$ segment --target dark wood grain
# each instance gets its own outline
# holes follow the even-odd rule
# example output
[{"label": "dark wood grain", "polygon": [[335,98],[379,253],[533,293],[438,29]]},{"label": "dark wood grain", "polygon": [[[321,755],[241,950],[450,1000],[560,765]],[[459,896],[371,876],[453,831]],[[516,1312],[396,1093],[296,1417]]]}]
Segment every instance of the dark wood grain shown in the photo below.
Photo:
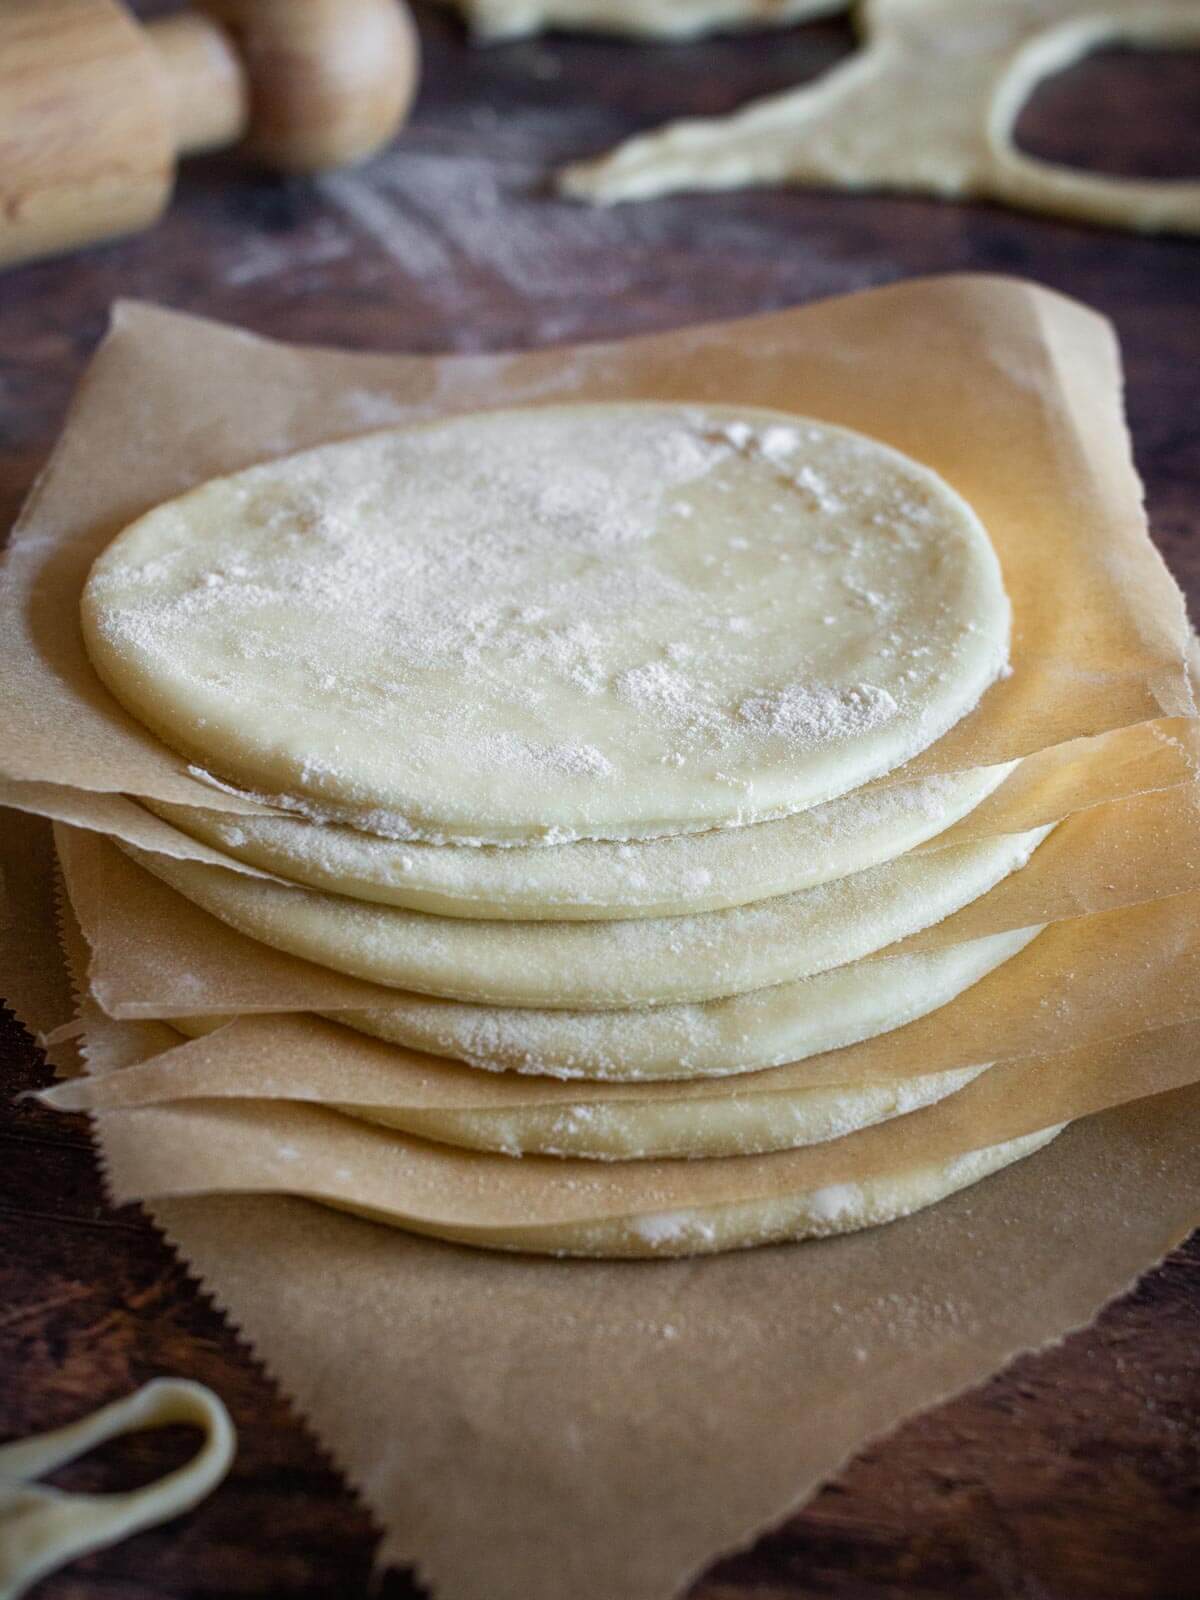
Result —
[{"label": "dark wood grain", "polygon": [[[673,114],[717,112],[815,74],[850,50],[849,29],[832,22],[767,37],[658,48],[556,38],[472,53],[449,17],[423,9],[426,79],[413,124],[387,155],[362,173],[316,185],[253,176],[224,158],[188,166],[169,217],[153,234],[0,276],[0,518],[14,512],[60,427],[70,392],[117,295],[143,296],[287,338],[399,350],[488,349],[618,335],[776,307],[924,272],[975,268],[1022,273],[1081,297],[1114,317],[1125,346],[1133,433],[1156,536],[1184,585],[1200,596],[1200,243],[1097,232],[979,206],[764,190],[591,213],[550,199],[546,179],[553,166]],[[1088,1330],[913,1423],[859,1459],[799,1517],[702,1579],[692,1600],[925,1600],[1190,1600],[1200,1592],[1200,1245],[1194,1240]],[[0,1438],[56,1425],[162,1371],[207,1380],[230,1402],[242,1440],[229,1484],[189,1518],[79,1564],[43,1586],[45,1600],[226,1600],[238,1596],[365,1598],[373,1538],[367,1519],[250,1359],[137,1212],[104,1207],[84,1128],[12,1098],[48,1078],[39,1054],[9,1018],[0,1030]],[[1113,171],[1169,175],[1200,171],[1200,62],[1111,53],[1043,88],[1021,122],[1021,138],[1038,154]],[[143,1438],[63,1476],[82,1487],[137,1481],[178,1458],[180,1438]],[[419,1593],[402,1574],[390,1574],[382,1591],[390,1600]]]}]

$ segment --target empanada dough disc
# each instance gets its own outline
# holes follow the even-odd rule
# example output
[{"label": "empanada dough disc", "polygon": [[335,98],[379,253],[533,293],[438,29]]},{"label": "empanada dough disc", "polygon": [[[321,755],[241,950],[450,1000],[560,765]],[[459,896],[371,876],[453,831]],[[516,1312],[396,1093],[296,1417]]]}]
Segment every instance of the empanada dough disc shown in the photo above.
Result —
[{"label": "empanada dough disc", "polygon": [[894,1221],[922,1210],[1040,1150],[1062,1131],[1062,1125],[944,1160],[847,1183],[720,1206],[688,1208],[587,1222],[563,1222],[539,1226],[479,1228],[429,1226],[376,1210],[362,1211],[373,1219],[485,1248],[565,1256],[612,1258],[686,1257],[845,1234]]},{"label": "empanada dough disc", "polygon": [[491,922],[443,918],[280,884],[209,864],[152,854],[122,843],[120,848],[186,898],[251,938],[337,971],[414,992],[490,1004],[560,1008],[649,1006],[717,998],[784,983],[861,958],[946,918],[1025,864],[1049,827],[909,856],[840,880],[753,905],[683,917],[601,922]]},{"label": "empanada dough disc", "polygon": [[560,183],[567,194],[603,203],[649,198],[683,189],[716,189],[787,182],[853,189],[895,189],[944,197],[991,198],[1013,206],[1092,222],[1149,231],[1200,232],[1200,182],[1132,180],[1074,170],[1024,155],[1013,142],[1013,128],[1038,83],[1105,44],[1120,40],[1163,46],[1200,46],[1200,15],[1193,0],[867,0],[858,13],[865,34],[861,51],[813,83],[748,105],[730,116],[679,122],[627,142],[605,157],[570,166]]},{"label": "empanada dough disc", "polygon": [[247,817],[147,800],[150,809],[194,838],[292,882],[364,900],[448,916],[501,920],[604,920],[648,916],[674,916],[747,904],[822,883],[889,861],[942,832],[983,802],[1018,763],[869,788],[775,821],[636,842],[578,841],[558,846],[460,847],[388,840],[352,828],[285,817]]},{"label": "empanada dough disc", "polygon": [[[180,1057],[172,1051],[126,1070],[72,1079],[49,1092],[45,1102],[62,1110],[103,1111],[196,1099],[266,1099],[318,1104],[352,1117],[442,1144],[512,1156],[543,1155],[614,1161],[759,1154],[829,1141],[926,1107],[966,1086],[988,1068],[986,1062],[877,1082],[785,1086],[768,1075],[695,1087],[671,1083],[629,1085],[571,1084],[510,1074],[482,1073],[462,1064],[363,1039],[346,1030],[304,1016],[284,1022],[294,1065],[284,1077],[260,1059],[253,1020],[214,1057]],[[229,1057],[237,1055],[236,1073],[230,1074]]]},{"label": "empanada dough disc", "polygon": [[825,1142],[927,1107],[966,1086],[987,1067],[980,1065],[893,1082],[769,1094],[739,1093],[728,1085],[725,1096],[701,1101],[595,1104],[585,1097],[574,1105],[549,1110],[528,1107],[507,1116],[497,1112],[391,1110],[336,1106],[347,1114],[442,1143],[511,1155],[550,1155],[588,1159],[719,1158],[766,1153]]},{"label": "empanada dough disc", "polygon": [[494,1249],[606,1257],[685,1256],[848,1232],[904,1216],[967,1186],[1048,1143],[1064,1124],[951,1155],[919,1152],[954,1150],[972,1140],[952,1099],[905,1120],[911,1141],[889,1128],[868,1129],[831,1145],[722,1160],[601,1162],[531,1156],[521,1159],[446,1146],[349,1119],[322,1107],[288,1102],[200,1100],[104,1112],[105,1145],[112,1165],[129,1170],[128,1150],[138,1147],[136,1189],[118,1179],[115,1192],[122,1200],[219,1193],[281,1193],[298,1195],[412,1231]]},{"label": "empanada dough disc", "polygon": [[[940,1009],[1025,948],[1042,929],[1028,928],[881,961],[856,962],[797,981],[705,1003],[597,1011],[486,1007],[406,995],[390,1008],[328,1014],[351,1028],[427,1053],[455,1058],[485,1070],[530,1073],[570,1080],[640,1081],[698,1079],[757,1071],[804,1059],[881,1035]],[[227,1017],[172,1019],[187,1032],[206,1031]]]},{"label": "empanada dough disc", "polygon": [[491,42],[525,36],[547,28],[683,40],[714,32],[757,27],[777,27],[844,9],[849,0],[449,0],[463,15],[476,37]]},{"label": "empanada dough disc", "polygon": [[932,472],[874,440],[778,412],[650,403],[497,411],[337,443],[211,482],[149,513],[116,538],[94,566],[82,600],[84,637],[95,668],[127,710],[220,781],[306,812],[394,837],[487,842],[642,837],[784,815],[844,794],[922,752],[973,707],[1006,664],[1010,613],[996,556],[974,512]]}]

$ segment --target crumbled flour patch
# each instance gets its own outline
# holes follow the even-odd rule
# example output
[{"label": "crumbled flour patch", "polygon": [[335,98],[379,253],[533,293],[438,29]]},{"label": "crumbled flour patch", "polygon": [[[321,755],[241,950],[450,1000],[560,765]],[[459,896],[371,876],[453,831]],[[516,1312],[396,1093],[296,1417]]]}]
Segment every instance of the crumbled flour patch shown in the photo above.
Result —
[{"label": "crumbled flour patch", "polygon": [[712,1225],[703,1221],[697,1213],[685,1210],[652,1213],[633,1219],[631,1229],[642,1241],[654,1248],[687,1241],[710,1242],[715,1238],[715,1230]]},{"label": "crumbled flour patch", "polygon": [[865,734],[883,726],[899,712],[897,701],[888,690],[866,683],[842,687],[822,684],[794,683],[782,689],[748,698],[737,707],[741,721],[759,735],[780,738],[804,748]]},{"label": "crumbled flour patch", "polygon": [[808,1206],[810,1215],[814,1221],[832,1223],[847,1219],[861,1203],[863,1198],[861,1188],[855,1184],[845,1183],[825,1186],[811,1193]]}]

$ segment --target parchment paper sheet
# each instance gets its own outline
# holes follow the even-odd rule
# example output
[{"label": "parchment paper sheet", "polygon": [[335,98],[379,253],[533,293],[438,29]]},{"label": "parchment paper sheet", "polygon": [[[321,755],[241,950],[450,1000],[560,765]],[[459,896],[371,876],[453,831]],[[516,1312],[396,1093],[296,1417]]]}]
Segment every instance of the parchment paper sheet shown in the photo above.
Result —
[{"label": "parchment paper sheet", "polygon": [[77,396],[67,430],[19,522],[0,588],[0,777],[108,794],[144,794],[232,811],[262,809],[213,790],[115,704],[88,666],[75,618],[78,594],[94,555],[135,515],[209,476],[364,428],[492,405],[570,399],[663,398],[779,406],[863,429],[932,465],[971,501],[991,531],[1014,605],[1014,671],[947,737],[904,770],[906,774],[983,765],[1144,720],[1195,714],[1184,658],[1188,638],[1181,596],[1149,541],[1121,409],[1119,360],[1109,324],[1071,301],[1014,280],[967,276],[918,281],[773,315],[605,345],[485,357],[370,356],[285,347],[168,311],[124,303]]},{"label": "parchment paper sheet", "polygon": [[[360,1490],[384,1530],[379,1559],[412,1565],[448,1600],[666,1600],[715,1558],[780,1520],[867,1443],[907,1416],[987,1376],[1018,1352],[1052,1341],[1083,1322],[1188,1232],[1200,1212],[1200,1090],[1189,1089],[1124,1106],[1071,1127],[1045,1151],[912,1219],[848,1238],[699,1261],[609,1264],[496,1257],[403,1234],[291,1198],[230,1196],[156,1203],[150,1213]],[[54,984],[54,949],[36,897],[21,896],[0,942],[0,967],[11,971],[16,940]],[[162,1027],[93,1018],[105,1030],[158,1049]],[[49,871],[5,818],[0,840]],[[40,996],[42,1026],[55,1015],[53,998]]]},{"label": "parchment paper sheet", "polygon": [[485,1242],[516,1231],[536,1249],[538,1229],[558,1224],[665,1214],[805,1193],[945,1160],[1144,1096],[1188,1086],[1200,1078],[1200,1024],[1186,1023],[1079,1050],[1000,1064],[933,1106],[825,1143],[764,1155],[690,1161],[676,1159],[606,1162],[544,1156],[512,1157],[434,1144],[314,1106],[285,1101],[201,1100],[100,1114],[111,1190],[119,1201],[226,1192],[284,1192],[391,1217],[399,1224]]},{"label": "parchment paper sheet", "polygon": [[468,1110],[718,1101],[848,1084],[898,1080],[958,1068],[1104,1044],[1147,1030],[1200,1020],[1200,893],[1059,924],[945,1008],[891,1033],[793,1064],[727,1079],[647,1084],[566,1082],[527,1074],[490,1072],[396,1047],[304,1013],[241,1018],[213,1034],[181,1044],[177,1033],[163,1029],[162,1053],[129,1070],[113,1071],[125,1058],[111,1060],[90,1026],[89,1078],[52,1090],[48,1098],[63,1109],[111,1109],[198,1098],[293,1099],[370,1110]]},{"label": "parchment paper sheet", "polygon": [[[299,1010],[338,1011],[395,1004],[398,991],[333,972],[257,943],[205,913],[152,876],[101,835],[56,824],[55,833],[73,906],[92,952],[88,985],[108,1014],[128,1018],[214,1013]],[[992,933],[1085,915],[1200,888],[1200,787],[1185,784],[1088,809],[1068,819],[1037,849],[1029,864],[977,901],[929,929],[890,946],[873,959],[960,943]]]},{"label": "parchment paper sheet", "polygon": [[[916,847],[913,853],[928,852],[1007,832],[1018,832],[1054,822],[1089,807],[1194,780],[1200,772],[1200,719],[1168,718],[1144,722],[1046,748],[1023,759],[1007,780],[972,812],[944,832]],[[137,847],[175,858],[196,860],[269,880],[273,876],[192,838],[125,795],[104,794],[53,784],[18,782],[0,777],[0,803],[114,837]]]}]

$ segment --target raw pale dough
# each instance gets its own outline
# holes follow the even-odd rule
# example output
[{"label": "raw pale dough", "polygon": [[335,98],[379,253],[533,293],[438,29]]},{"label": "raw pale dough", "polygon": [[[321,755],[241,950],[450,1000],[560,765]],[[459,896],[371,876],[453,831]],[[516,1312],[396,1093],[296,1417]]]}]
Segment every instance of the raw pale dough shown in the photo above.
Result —
[{"label": "raw pale dough", "polygon": [[567,1222],[538,1226],[479,1229],[431,1226],[376,1210],[362,1212],[376,1220],[486,1248],[566,1256],[613,1258],[685,1257],[846,1234],[906,1217],[978,1182],[1047,1145],[1062,1129],[1062,1125],[939,1162],[921,1165],[844,1184],[715,1207],[696,1207],[588,1222]]},{"label": "raw pale dough", "polygon": [[784,815],[846,793],[924,750],[972,708],[1006,664],[1010,612],[994,550],[972,509],[928,470],[869,438],[776,412],[633,403],[486,413],[334,444],[213,482],[151,512],[118,537],[95,564],[82,601],[83,631],[94,666],[120,701],[165,740],[230,784],[386,836],[484,842],[647,836]]},{"label": "raw pale dough", "polygon": [[599,1162],[529,1156],[520,1160],[432,1143],[296,1102],[189,1101],[102,1114],[106,1149],[119,1168],[129,1166],[123,1150],[138,1148],[138,1198],[220,1193],[282,1193],[299,1195],[412,1231],[494,1249],[608,1257],[684,1256],[845,1232],[896,1219],[969,1185],[1049,1142],[1058,1126],[962,1153],[971,1088],[892,1126],[870,1128],[835,1143],[726,1160]]},{"label": "raw pale dough", "polygon": [[649,1006],[710,999],[776,985],[851,962],[946,918],[1025,865],[1049,827],[906,857],[835,882],[752,905],[688,917],[601,922],[489,922],[442,918],[279,884],[195,861],[180,860],[121,846],[131,857],[195,904],[250,937],[337,971],[419,993],[492,1004],[557,1008]]},{"label": "raw pale dough", "polygon": [[[42,1578],[80,1556],[109,1546],[143,1529],[155,1526],[194,1507],[224,1478],[236,1452],[234,1430],[226,1408],[212,1390],[187,1380],[158,1378],[133,1394],[58,1430],[0,1446],[0,1597],[16,1600]],[[97,1446],[126,1433],[183,1423],[203,1430],[203,1446],[186,1464],[156,1481],[132,1491],[99,1495],[73,1494],[35,1482]]]},{"label": "raw pale dough", "polygon": [[897,189],[950,197],[980,197],[1075,219],[1148,231],[1200,232],[1200,182],[1125,179],[1077,171],[1028,156],[1015,147],[1012,135],[1019,113],[1039,82],[1107,43],[1120,40],[1142,45],[1189,46],[1200,44],[1200,11],[1192,0],[871,0],[860,9],[864,46],[855,56],[809,85],[751,104],[729,117],[679,122],[625,143],[605,158],[573,165],[560,178],[567,194],[603,203],[647,198],[683,189],[713,189],[790,182],[858,189]]},{"label": "raw pale dough", "polygon": [[476,37],[492,42],[529,35],[548,28],[688,40],[709,33],[743,28],[774,27],[845,9],[850,0],[449,0],[464,16]]},{"label": "raw pale dough", "polygon": [[[381,1044],[305,1015],[283,1019],[245,1019],[222,1050],[209,1057],[204,1046],[157,1056],[136,1066],[70,1080],[41,1096],[59,1110],[105,1111],[191,1099],[277,1099],[317,1103],[356,1118],[450,1145],[518,1156],[534,1154],[605,1160],[748,1155],[825,1142],[928,1106],[966,1086],[988,1067],[986,1062],[881,1082],[788,1086],[776,1074],[691,1086],[676,1083],[580,1084],[494,1073]],[[283,1029],[292,1064],[284,1077],[259,1052],[263,1028]]]},{"label": "raw pale dough", "polygon": [[368,901],[455,917],[524,920],[591,920],[680,915],[746,904],[820,884],[891,860],[949,828],[997,788],[1017,764],[869,788],[776,821],[637,842],[578,841],[556,847],[458,847],[386,840],[349,828],[288,818],[246,817],[147,800],[143,804],[191,836],[290,881]]},{"label": "raw pale dough", "polygon": [[[625,1010],[581,1011],[486,1007],[407,996],[389,1009],[336,1013],[336,1019],[362,1032],[427,1053],[456,1058],[483,1069],[545,1075],[570,1080],[628,1081],[694,1079],[757,1071],[804,1059],[884,1034],[941,1008],[1023,949],[1042,930],[1033,927],[879,962],[853,963],[805,979],[707,1003]],[[175,1019],[186,1032],[205,1031],[228,1018]]]}]

